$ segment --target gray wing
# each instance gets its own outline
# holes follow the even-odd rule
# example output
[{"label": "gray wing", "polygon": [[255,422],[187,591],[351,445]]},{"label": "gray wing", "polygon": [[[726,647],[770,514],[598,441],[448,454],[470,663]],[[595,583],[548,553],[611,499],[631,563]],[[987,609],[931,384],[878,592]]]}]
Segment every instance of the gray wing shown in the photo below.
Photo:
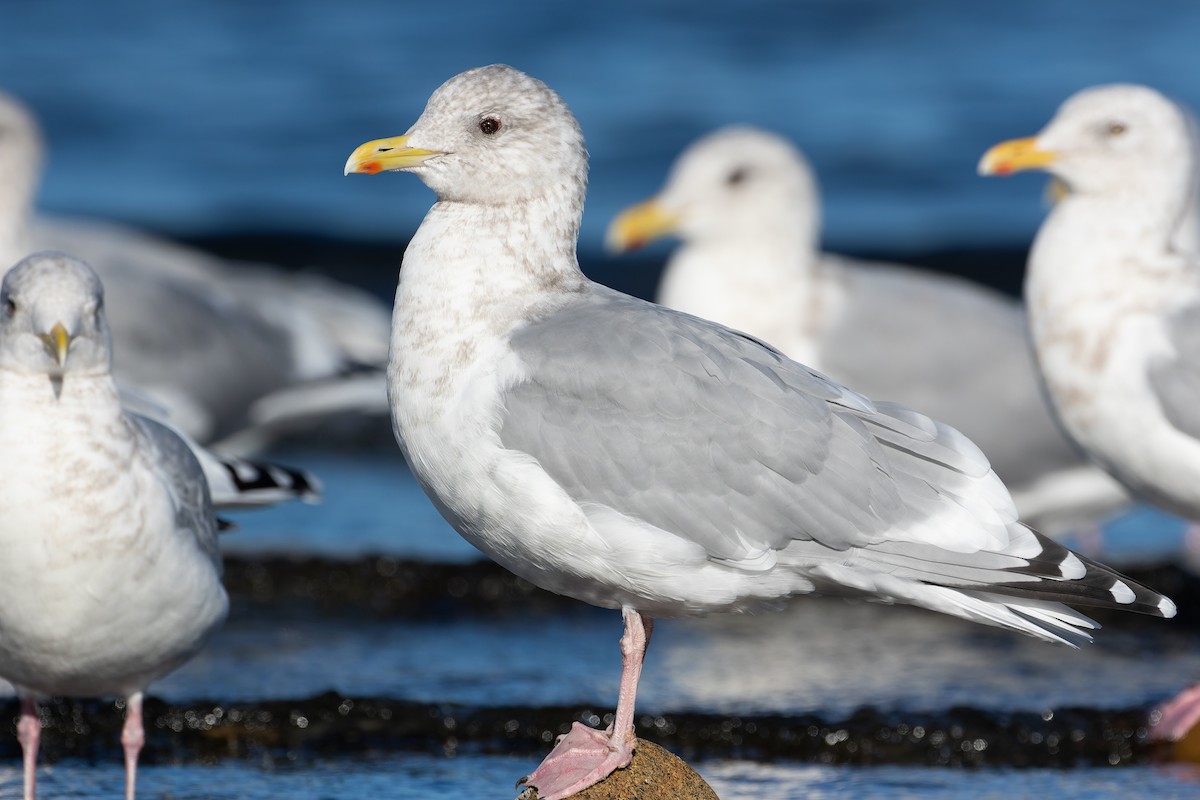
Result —
[{"label": "gray wing", "polygon": [[511,343],[531,376],[507,392],[501,439],[505,446],[534,455],[550,475],[578,501],[602,504],[704,545],[711,557],[729,561],[752,560],[764,550],[781,550],[794,540],[811,540],[836,551],[882,542],[902,531],[937,540],[932,522],[921,534],[912,533],[924,520],[943,519],[964,523],[944,532],[962,548],[1006,543],[1016,511],[980,451],[956,431],[896,405],[876,404],[787,359],[761,342],[702,320],[597,288],[588,298],[518,332]]},{"label": "gray wing", "polygon": [[[1170,601],[1074,554],[1016,522],[1012,500],[978,448],[957,431],[899,405],[873,402],[788,359],[759,341],[721,326],[594,286],[556,311],[514,333],[510,342],[526,375],[503,393],[500,439],[505,447],[530,455],[585,511],[598,504],[702,546],[710,559],[751,572],[785,564],[827,589],[892,598],[983,621],[1068,641],[1091,622],[1046,600],[1117,606],[1158,614],[1171,613]],[[1022,599],[1000,604],[1013,610],[997,618],[995,593]]]},{"label": "gray wing", "polygon": [[821,366],[834,378],[872,397],[895,401],[918,409],[960,430],[981,448],[1002,480],[1011,486],[1023,485],[1046,473],[1083,464],[1085,460],[1061,430],[1044,395],[1023,312],[1016,301],[968,281],[888,264],[863,263],[827,256],[822,266],[845,281],[845,302],[839,316],[821,340]]},{"label": "gray wing", "polygon": [[390,306],[366,292],[316,275],[286,273],[271,267],[228,261],[112,223],[37,219],[32,230],[39,249],[59,250],[80,256],[95,269],[107,289],[106,311],[115,342],[114,372],[122,382],[140,387],[169,409],[173,424],[206,441],[221,439],[224,446],[263,448],[272,439],[337,414],[387,415],[386,392],[361,394],[360,368],[385,365],[390,326]]},{"label": "gray wing", "polygon": [[140,450],[167,486],[175,505],[177,530],[191,532],[202,550],[210,557],[220,573],[222,563],[217,541],[218,527],[204,471],[186,440],[169,427],[149,418],[128,413]]},{"label": "gray wing", "polygon": [[1193,438],[1200,439],[1200,307],[1192,306],[1176,313],[1166,320],[1166,328],[1169,341],[1173,344],[1177,356],[1151,366],[1149,373],[1152,388],[1168,421],[1177,429]]}]

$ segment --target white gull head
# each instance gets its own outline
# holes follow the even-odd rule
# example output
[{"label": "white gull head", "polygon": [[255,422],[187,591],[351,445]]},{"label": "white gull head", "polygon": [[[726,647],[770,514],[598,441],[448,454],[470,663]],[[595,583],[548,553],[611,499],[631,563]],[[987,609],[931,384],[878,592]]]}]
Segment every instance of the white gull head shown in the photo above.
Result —
[{"label": "white gull head", "polygon": [[59,253],[43,252],[26,257],[7,273],[0,288],[0,368],[27,373],[43,373],[58,377],[66,375],[101,375],[109,372],[111,364],[111,337],[103,310],[103,289],[97,275],[83,262]]}]

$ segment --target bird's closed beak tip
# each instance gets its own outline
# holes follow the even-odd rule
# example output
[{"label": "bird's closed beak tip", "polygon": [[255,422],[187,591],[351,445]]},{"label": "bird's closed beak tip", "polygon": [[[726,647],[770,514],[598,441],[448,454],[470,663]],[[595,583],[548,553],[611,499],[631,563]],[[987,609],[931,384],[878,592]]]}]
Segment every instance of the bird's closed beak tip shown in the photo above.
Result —
[{"label": "bird's closed beak tip", "polygon": [[60,368],[65,362],[71,342],[73,338],[61,322],[56,322],[49,332],[38,335]]},{"label": "bird's closed beak tip", "polygon": [[679,216],[668,210],[656,199],[652,199],[623,210],[612,222],[606,232],[605,247],[610,253],[619,254],[639,249],[654,241],[677,231],[679,224]]}]

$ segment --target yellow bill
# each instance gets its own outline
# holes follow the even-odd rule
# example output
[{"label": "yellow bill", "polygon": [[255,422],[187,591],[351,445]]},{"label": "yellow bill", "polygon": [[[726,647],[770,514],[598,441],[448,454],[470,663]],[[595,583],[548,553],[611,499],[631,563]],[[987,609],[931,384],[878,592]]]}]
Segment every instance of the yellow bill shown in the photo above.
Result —
[{"label": "yellow bill", "polygon": [[374,174],[384,171],[400,170],[418,165],[429,159],[446,154],[440,151],[412,148],[407,145],[408,136],[399,136],[370,141],[361,145],[353,151],[346,163],[344,170],[345,175],[353,173]]},{"label": "yellow bill", "polygon": [[41,340],[60,367],[64,364],[72,338],[62,323],[58,322],[51,328],[50,333],[38,334],[38,338]]},{"label": "yellow bill", "polygon": [[651,199],[622,211],[612,222],[608,228],[605,240],[606,246],[611,252],[620,253],[638,249],[653,241],[676,231],[679,223],[678,215],[667,211],[657,200]]},{"label": "yellow bill", "polygon": [[1039,148],[1036,137],[1028,137],[1003,142],[994,146],[985,153],[978,166],[979,174],[987,176],[1006,176],[1019,171],[1045,168],[1057,159],[1057,153]]}]

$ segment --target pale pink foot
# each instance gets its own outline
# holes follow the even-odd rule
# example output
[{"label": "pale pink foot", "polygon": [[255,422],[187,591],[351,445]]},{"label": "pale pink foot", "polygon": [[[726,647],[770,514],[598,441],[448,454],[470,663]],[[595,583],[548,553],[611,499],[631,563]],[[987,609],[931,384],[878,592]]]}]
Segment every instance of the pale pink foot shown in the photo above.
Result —
[{"label": "pale pink foot", "polygon": [[615,718],[609,732],[602,732],[575,722],[568,734],[560,738],[551,752],[535,771],[518,782],[518,786],[524,785],[536,789],[538,800],[562,800],[599,782],[616,770],[628,766],[637,743],[633,728],[633,714],[638,680],[654,621],[629,608],[622,611],[625,627],[621,642],[623,664]]},{"label": "pale pink foot", "polygon": [[597,783],[614,771],[627,766],[632,758],[636,741],[631,731],[626,736],[618,737],[586,726],[575,721],[569,733],[559,738],[557,744],[535,771],[520,782],[537,789],[538,800],[562,800]]},{"label": "pale pink foot", "polygon": [[20,717],[17,729],[23,755],[23,800],[36,800],[36,765],[41,729],[36,702],[33,698],[22,696],[21,701],[21,708]]},{"label": "pale pink foot", "polygon": [[126,773],[126,800],[135,800],[136,775],[139,754],[144,744],[144,730],[142,716],[142,704],[143,696],[140,691],[129,696],[126,703],[126,717],[121,736],[121,742],[124,749]]},{"label": "pale pink foot", "polygon": [[1161,741],[1178,741],[1200,721],[1200,685],[1195,685],[1185,690],[1155,710],[1157,718],[1150,731],[1151,739]]}]

